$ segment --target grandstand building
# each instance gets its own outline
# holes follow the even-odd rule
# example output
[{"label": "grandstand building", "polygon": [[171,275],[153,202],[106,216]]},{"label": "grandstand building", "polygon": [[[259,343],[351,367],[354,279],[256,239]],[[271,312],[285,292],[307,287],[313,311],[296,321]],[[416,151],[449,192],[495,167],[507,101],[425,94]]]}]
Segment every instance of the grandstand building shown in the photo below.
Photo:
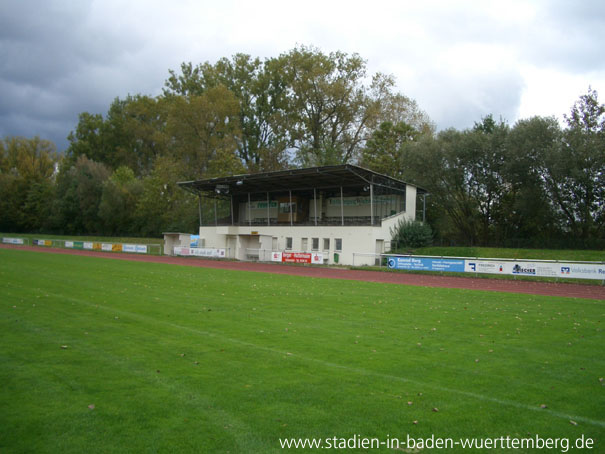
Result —
[{"label": "grandstand building", "polygon": [[312,256],[312,263],[358,265],[375,263],[374,254],[390,251],[391,231],[402,219],[415,220],[417,195],[426,195],[426,191],[414,185],[353,165],[339,165],[240,175],[177,183],[184,189],[197,195],[199,202],[199,248],[214,248],[223,250],[226,257],[240,260],[283,261],[302,261]]}]

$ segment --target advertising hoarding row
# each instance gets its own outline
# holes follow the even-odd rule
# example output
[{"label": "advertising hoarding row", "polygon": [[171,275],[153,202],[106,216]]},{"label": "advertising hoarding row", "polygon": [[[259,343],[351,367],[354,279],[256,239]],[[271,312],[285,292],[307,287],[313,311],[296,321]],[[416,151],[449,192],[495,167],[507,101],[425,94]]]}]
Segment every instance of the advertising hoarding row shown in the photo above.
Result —
[{"label": "advertising hoarding row", "polygon": [[148,253],[148,245],[134,244],[108,243],[79,241],[65,241],[65,248],[111,252],[124,252],[141,253],[145,254]]},{"label": "advertising hoarding row", "polygon": [[597,264],[541,261],[537,262],[525,261],[471,259],[417,257],[409,256],[402,257],[390,256],[386,258],[388,267],[392,269],[453,272],[499,274],[504,275],[587,279],[605,280],[605,264]]}]

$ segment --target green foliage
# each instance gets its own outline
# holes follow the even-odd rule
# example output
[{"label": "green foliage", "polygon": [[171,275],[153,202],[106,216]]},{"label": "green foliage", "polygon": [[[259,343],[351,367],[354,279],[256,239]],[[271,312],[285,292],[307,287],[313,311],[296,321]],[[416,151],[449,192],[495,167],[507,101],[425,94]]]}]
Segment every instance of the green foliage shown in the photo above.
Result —
[{"label": "green foliage", "polygon": [[237,125],[238,103],[233,94],[223,86],[219,86],[209,89],[199,96],[179,97],[171,98],[167,126],[167,130],[173,141],[170,154],[182,164],[182,168],[187,169],[186,178],[193,179],[202,176],[209,178],[232,173],[242,173],[244,169],[236,154],[237,144],[237,137],[240,133]]},{"label": "green foliage", "polygon": [[387,121],[380,124],[378,129],[373,132],[361,154],[361,165],[377,172],[397,178],[401,178],[403,174],[403,170],[406,165],[405,159],[407,146],[418,138],[419,132],[410,125],[404,122],[393,124]]},{"label": "green foliage", "polygon": [[418,248],[427,246],[431,244],[433,236],[431,227],[427,224],[420,221],[403,220],[402,218],[395,227],[391,229],[391,237],[392,245],[394,242],[395,249],[402,248]]},{"label": "green foliage", "polygon": [[11,137],[0,141],[0,228],[5,231],[37,231],[48,227],[51,208],[54,198],[54,175],[57,156],[54,144],[36,137],[29,139],[18,137]]},{"label": "green foliage", "polygon": [[103,190],[99,207],[99,217],[103,227],[103,232],[109,235],[135,235],[139,233],[140,229],[140,221],[136,213],[136,208],[143,191],[143,185],[141,180],[135,178],[134,172],[129,167],[119,167],[103,185]]},{"label": "green foliage", "polygon": [[54,221],[56,229],[65,233],[77,234],[90,233],[101,233],[103,229],[101,219],[99,215],[99,207],[102,198],[104,183],[110,177],[110,172],[105,165],[91,160],[84,156],[80,156],[72,166],[63,165],[57,177],[57,198],[55,202],[54,213],[55,217]]},{"label": "green foliage", "polygon": [[142,236],[160,236],[162,232],[170,231],[195,232],[199,224],[198,217],[197,200],[190,194],[178,187],[176,183],[183,180],[183,175],[186,171],[181,162],[168,157],[158,158],[157,164],[152,173],[142,180],[142,190],[137,202],[136,215],[141,221],[140,232]]}]

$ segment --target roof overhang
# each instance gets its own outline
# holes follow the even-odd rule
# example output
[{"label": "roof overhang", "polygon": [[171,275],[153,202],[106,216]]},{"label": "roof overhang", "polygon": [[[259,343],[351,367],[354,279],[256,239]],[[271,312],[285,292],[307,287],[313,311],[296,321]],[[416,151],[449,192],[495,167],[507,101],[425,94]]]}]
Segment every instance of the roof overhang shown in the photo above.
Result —
[{"label": "roof overhang", "polygon": [[[368,185],[375,185],[393,189],[397,191],[405,191],[406,183],[402,181],[355,165],[338,165],[287,170],[252,174],[245,174],[201,180],[181,182],[176,183],[182,188],[193,193],[207,197],[221,197],[244,194],[308,190],[325,188],[346,187],[358,187]],[[425,189],[412,185],[416,187],[419,193],[427,193]]]}]

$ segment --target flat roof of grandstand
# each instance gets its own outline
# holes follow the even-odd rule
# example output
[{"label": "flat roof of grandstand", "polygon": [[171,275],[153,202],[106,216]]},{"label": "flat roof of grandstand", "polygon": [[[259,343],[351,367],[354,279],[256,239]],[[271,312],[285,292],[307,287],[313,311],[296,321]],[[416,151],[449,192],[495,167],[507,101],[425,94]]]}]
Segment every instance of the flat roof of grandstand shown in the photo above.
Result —
[{"label": "flat roof of grandstand", "polygon": [[[245,174],[201,180],[182,182],[176,183],[184,189],[194,193],[208,197],[222,197],[249,193],[295,191],[299,190],[341,187],[357,187],[371,184],[405,192],[406,183],[400,180],[357,166],[348,164],[297,169],[250,174]],[[426,193],[425,189],[416,186],[419,194]]]}]

